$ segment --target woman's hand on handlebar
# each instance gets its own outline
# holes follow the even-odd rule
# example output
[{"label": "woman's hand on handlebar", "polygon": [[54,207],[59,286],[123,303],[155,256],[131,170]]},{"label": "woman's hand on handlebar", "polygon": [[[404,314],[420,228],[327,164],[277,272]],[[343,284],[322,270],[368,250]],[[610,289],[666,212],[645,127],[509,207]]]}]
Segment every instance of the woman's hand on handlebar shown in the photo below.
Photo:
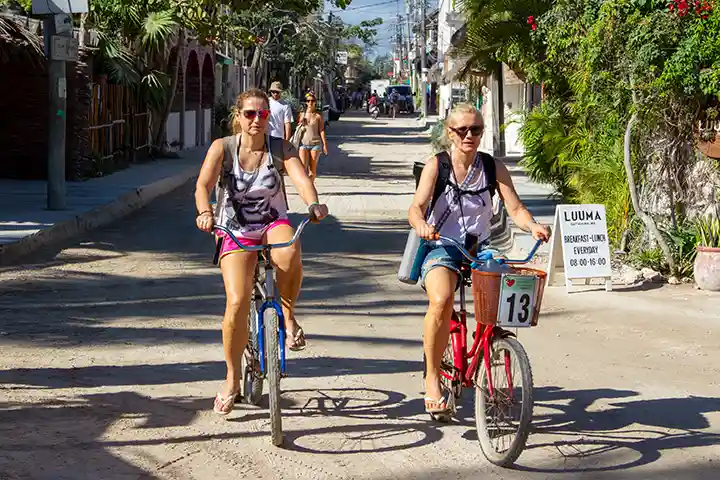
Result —
[{"label": "woman's hand on handlebar", "polygon": [[323,204],[314,204],[309,206],[308,211],[310,216],[313,223],[317,223],[327,217],[329,213],[327,205]]},{"label": "woman's hand on handlebar", "polygon": [[541,240],[545,242],[549,240],[551,233],[549,227],[534,222],[529,225],[530,232],[535,240]]},{"label": "woman's hand on handlebar", "polygon": [[196,225],[199,230],[206,232],[211,232],[213,228],[214,224],[214,218],[212,212],[206,211],[199,214],[196,218]]},{"label": "woman's hand on handlebar", "polygon": [[437,239],[437,235],[435,229],[433,225],[430,225],[426,222],[424,222],[416,228],[416,232],[419,237],[425,240],[433,240]]}]

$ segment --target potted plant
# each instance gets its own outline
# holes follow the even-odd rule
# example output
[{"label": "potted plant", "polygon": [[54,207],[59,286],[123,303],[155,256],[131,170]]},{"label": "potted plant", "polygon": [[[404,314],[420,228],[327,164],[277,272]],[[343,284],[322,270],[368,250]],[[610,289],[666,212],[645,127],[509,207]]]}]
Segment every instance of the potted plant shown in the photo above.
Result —
[{"label": "potted plant", "polygon": [[720,292],[720,217],[716,214],[704,217],[697,221],[697,229],[698,239],[697,254],[694,265],[694,275],[696,283],[700,289]]}]

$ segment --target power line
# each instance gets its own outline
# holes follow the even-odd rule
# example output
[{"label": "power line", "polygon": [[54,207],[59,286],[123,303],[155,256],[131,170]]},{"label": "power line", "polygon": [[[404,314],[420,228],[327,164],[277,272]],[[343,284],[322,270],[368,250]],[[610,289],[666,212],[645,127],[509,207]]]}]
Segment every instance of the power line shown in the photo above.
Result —
[{"label": "power line", "polygon": [[345,9],[338,9],[330,10],[328,11],[334,13],[341,12],[352,11],[362,9],[371,8],[379,6],[388,5],[393,4],[397,2],[397,0],[388,0],[373,4],[357,6],[358,7],[349,7]]}]

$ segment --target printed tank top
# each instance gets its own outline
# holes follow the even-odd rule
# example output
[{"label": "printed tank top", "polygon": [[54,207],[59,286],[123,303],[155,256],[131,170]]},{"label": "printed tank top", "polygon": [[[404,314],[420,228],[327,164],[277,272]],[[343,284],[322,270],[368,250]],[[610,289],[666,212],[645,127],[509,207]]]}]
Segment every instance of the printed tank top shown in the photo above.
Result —
[{"label": "printed tank top", "polygon": [[[491,232],[491,221],[493,213],[492,197],[487,190],[480,194],[462,194],[458,191],[455,174],[452,172],[444,191],[437,200],[435,205],[427,220],[428,224],[435,225],[441,235],[452,238],[464,245],[467,234],[476,236],[479,244],[489,239]],[[459,186],[462,191],[476,191],[487,187],[487,181],[480,153],[478,153],[469,169],[466,177]],[[433,244],[438,245],[449,243],[439,240]]]},{"label": "printed tank top", "polygon": [[231,148],[226,150],[225,156],[231,150],[233,170],[222,172],[224,188],[218,191],[219,215],[218,222],[233,232],[236,236],[253,237],[263,233],[264,228],[280,219],[287,219],[287,209],[281,175],[275,167],[269,152],[265,153],[259,167],[254,171],[249,172],[242,169],[238,156],[239,136],[235,138],[228,138]]}]

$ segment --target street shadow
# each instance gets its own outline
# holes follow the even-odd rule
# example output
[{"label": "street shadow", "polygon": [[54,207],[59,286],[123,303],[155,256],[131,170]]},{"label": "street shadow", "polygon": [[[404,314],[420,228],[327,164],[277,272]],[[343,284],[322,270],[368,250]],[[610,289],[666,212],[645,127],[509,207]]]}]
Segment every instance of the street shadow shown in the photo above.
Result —
[{"label": "street shadow", "polygon": [[[604,472],[624,470],[652,463],[660,458],[663,450],[685,449],[695,447],[711,447],[720,444],[720,434],[702,431],[711,427],[706,415],[720,412],[720,398],[701,397],[625,400],[640,395],[635,391],[610,389],[568,390],[558,387],[541,387],[534,390],[537,407],[553,411],[533,416],[534,433],[562,437],[558,440],[541,443],[530,443],[528,449],[551,448],[560,453],[560,458],[542,467],[521,462],[515,467],[519,470],[549,474],[561,473]],[[609,408],[596,408],[595,403],[600,401],[608,404]]]}]

